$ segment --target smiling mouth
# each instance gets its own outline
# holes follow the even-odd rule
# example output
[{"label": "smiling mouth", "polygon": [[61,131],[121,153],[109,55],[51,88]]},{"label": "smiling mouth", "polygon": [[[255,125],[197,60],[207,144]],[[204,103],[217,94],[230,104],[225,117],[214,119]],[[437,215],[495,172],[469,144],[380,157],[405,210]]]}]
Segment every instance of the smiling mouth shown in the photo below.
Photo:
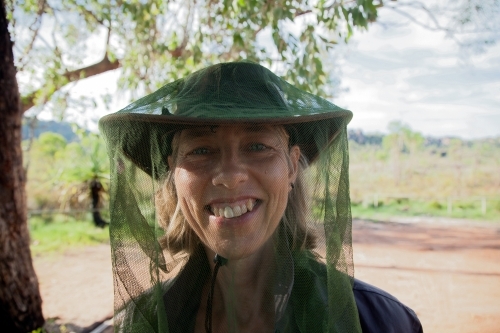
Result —
[{"label": "smiling mouth", "polygon": [[228,203],[209,205],[208,209],[210,213],[217,217],[232,218],[238,217],[248,212],[253,210],[257,202],[257,199],[249,199],[243,202],[231,203],[233,204]]}]

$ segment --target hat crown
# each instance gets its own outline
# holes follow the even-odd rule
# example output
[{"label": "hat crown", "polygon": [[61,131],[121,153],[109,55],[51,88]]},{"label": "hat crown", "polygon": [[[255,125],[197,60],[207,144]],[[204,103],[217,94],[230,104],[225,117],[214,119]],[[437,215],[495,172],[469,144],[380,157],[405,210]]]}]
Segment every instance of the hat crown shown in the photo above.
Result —
[{"label": "hat crown", "polygon": [[218,110],[222,112],[230,110],[238,110],[261,109],[282,113],[288,111],[288,107],[282,87],[281,80],[262,66],[250,63],[229,63],[212,66],[203,71],[197,72],[185,79],[179,86],[177,108],[174,113],[183,116],[201,116],[208,110]]},{"label": "hat crown", "polygon": [[135,102],[123,109],[118,113],[129,113],[150,114],[188,118],[217,119],[239,119],[248,120],[305,116],[344,110],[322,98],[303,91],[291,85],[261,65],[249,62],[233,62],[214,65],[193,73],[186,77],[168,84],[151,94]]}]

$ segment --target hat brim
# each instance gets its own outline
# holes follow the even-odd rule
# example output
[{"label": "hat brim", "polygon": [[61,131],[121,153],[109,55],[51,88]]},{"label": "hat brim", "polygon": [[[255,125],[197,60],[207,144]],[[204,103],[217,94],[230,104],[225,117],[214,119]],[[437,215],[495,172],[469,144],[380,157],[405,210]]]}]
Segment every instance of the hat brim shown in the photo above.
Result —
[{"label": "hat brim", "polygon": [[[142,170],[151,176],[160,177],[164,172],[168,171],[167,158],[171,153],[171,141],[175,132],[192,127],[222,125],[251,124],[282,125],[288,130],[293,132],[293,144],[299,146],[302,153],[310,163],[314,162],[322,150],[328,146],[346,126],[352,117],[352,112],[347,110],[337,110],[333,112],[328,112],[291,117],[261,118],[240,118],[236,119],[222,118],[200,118],[149,114],[117,113],[104,116],[99,122],[100,129],[108,141],[108,150],[119,149],[128,159]],[[159,152],[160,165],[163,170],[154,170],[152,156],[152,141]]]}]

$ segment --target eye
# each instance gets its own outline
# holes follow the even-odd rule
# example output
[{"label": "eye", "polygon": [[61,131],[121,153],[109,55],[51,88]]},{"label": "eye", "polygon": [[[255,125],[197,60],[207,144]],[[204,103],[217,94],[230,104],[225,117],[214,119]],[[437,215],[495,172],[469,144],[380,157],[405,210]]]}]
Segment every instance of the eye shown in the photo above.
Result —
[{"label": "eye", "polygon": [[209,149],[208,149],[204,147],[200,147],[193,150],[188,154],[191,155],[204,155],[209,153],[210,152]]},{"label": "eye", "polygon": [[267,146],[261,143],[253,143],[249,146],[249,150],[252,151],[262,151],[267,149]]}]

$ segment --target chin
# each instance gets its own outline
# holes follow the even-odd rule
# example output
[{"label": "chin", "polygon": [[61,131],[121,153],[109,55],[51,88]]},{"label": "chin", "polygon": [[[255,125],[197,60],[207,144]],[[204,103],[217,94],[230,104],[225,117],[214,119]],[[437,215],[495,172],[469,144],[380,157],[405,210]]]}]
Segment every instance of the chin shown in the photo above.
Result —
[{"label": "chin", "polygon": [[[238,241],[226,241],[221,243],[219,242],[214,246],[208,246],[212,251],[229,260],[239,260],[244,259],[262,251],[264,248],[265,241],[246,240],[246,243],[240,240]],[[258,245],[255,244],[258,243]]]}]

